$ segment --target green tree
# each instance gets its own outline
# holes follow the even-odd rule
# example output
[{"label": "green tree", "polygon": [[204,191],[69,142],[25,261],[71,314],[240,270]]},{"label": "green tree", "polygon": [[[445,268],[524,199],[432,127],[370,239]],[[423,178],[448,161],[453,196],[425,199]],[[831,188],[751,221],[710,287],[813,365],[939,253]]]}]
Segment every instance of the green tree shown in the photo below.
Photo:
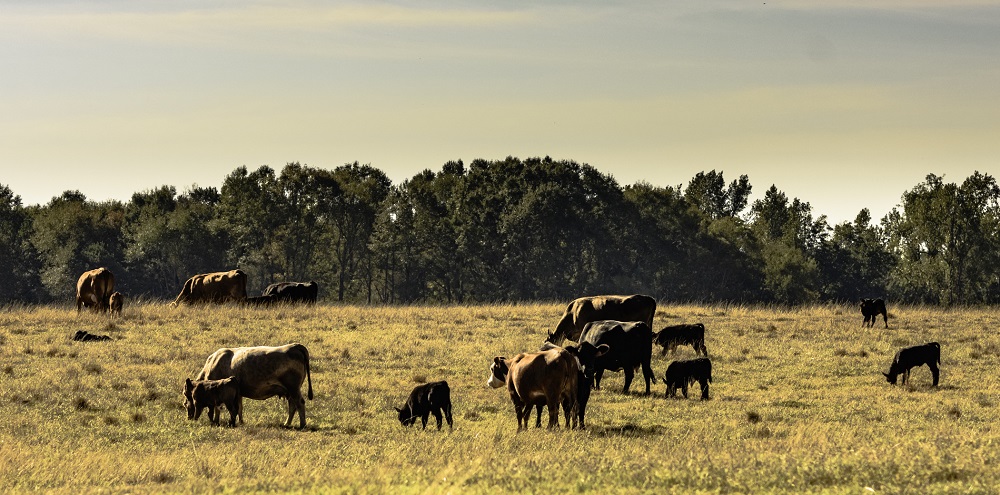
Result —
[{"label": "green tree", "polygon": [[8,186],[0,184],[0,277],[4,282],[0,287],[0,306],[13,302],[34,302],[38,300],[39,272],[40,262],[37,254],[29,241],[32,229],[31,218],[26,210],[22,205],[20,196],[14,194]]}]

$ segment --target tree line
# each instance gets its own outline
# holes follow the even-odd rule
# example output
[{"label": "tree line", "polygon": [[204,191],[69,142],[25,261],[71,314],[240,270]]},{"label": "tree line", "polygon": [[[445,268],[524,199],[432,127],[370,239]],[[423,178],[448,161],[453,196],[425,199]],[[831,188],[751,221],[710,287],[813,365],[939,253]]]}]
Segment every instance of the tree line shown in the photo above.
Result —
[{"label": "tree line", "polygon": [[247,274],[250,293],[278,280],[317,281],[321,299],[358,303],[473,302],[560,300],[601,293],[645,293],[667,301],[801,304],[825,301],[845,302],[876,295],[897,302],[951,305],[1000,303],[1000,188],[993,176],[976,172],[958,185],[933,174],[902,195],[900,205],[877,223],[864,208],[854,220],[831,226],[824,215],[816,216],[808,202],[788,196],[773,185],[756,201],[749,203],[752,187],[746,174],[728,182],[720,171],[700,172],[685,185],[661,187],[642,182],[623,186],[590,165],[544,158],[499,160],[452,161],[395,185],[380,169],[354,162],[331,170],[290,163],[282,169],[239,167],[226,176],[220,188],[194,186],[180,193],[172,185],[135,193],[129,201],[93,202],[78,191],[67,191],[44,205],[25,206],[10,188],[0,183],[0,303],[37,303],[71,300],[79,273],[103,265],[116,273],[117,288],[131,297],[173,298],[190,275],[239,267]]}]

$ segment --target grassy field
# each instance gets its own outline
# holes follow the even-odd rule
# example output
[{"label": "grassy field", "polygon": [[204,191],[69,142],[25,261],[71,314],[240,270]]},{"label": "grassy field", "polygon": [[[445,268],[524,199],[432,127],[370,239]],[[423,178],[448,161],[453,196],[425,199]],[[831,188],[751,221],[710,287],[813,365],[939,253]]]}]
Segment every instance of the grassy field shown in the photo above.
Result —
[{"label": "grassy field", "polygon": [[[650,396],[621,394],[622,374],[606,373],[604,387],[590,398],[587,431],[531,429],[519,434],[507,392],[485,387],[491,357],[536,349],[559,318],[564,304],[404,307],[169,308],[162,304],[132,305],[118,321],[64,307],[15,308],[0,313],[0,492],[88,493],[93,492],[513,493],[998,493],[999,487],[1000,310],[890,307],[890,329],[861,327],[861,316],[854,307],[821,306],[788,310],[737,306],[660,306],[654,325],[703,321],[714,369],[712,401],[665,399],[661,383]],[[230,429],[186,420],[181,393],[184,377],[194,377],[209,353],[220,347],[281,344],[300,341],[310,349],[315,400],[306,403],[308,427],[303,431],[282,428],[286,406],[278,399],[245,402],[246,424]],[[455,416],[454,431],[400,427],[393,410],[416,383],[444,379],[451,385]],[[928,368],[914,369],[909,386],[889,386],[881,375],[900,346],[938,340],[942,348],[941,386],[933,390]],[[112,336],[112,341],[80,343],[69,340],[76,329]],[[659,378],[670,361],[656,353],[652,366]],[[688,346],[678,356],[694,356]]]}]

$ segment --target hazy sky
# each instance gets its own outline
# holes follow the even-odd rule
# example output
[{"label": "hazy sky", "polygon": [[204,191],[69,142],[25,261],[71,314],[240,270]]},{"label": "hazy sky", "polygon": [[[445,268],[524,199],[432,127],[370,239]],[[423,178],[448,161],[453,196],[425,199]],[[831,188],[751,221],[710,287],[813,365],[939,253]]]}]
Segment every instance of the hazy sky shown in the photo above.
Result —
[{"label": "hazy sky", "polygon": [[43,203],[67,189],[78,189],[92,200],[127,199],[135,192],[169,184],[181,191],[193,184],[217,187],[236,166],[281,168],[291,161],[329,169],[355,160],[382,169],[396,182],[454,159],[548,156],[591,164],[626,185],[642,180],[658,185],[686,184],[698,171],[723,170],[730,181],[746,173],[758,194],[773,184],[839,223],[868,206],[877,219],[899,202],[900,195],[932,172],[959,183],[976,170],[1000,176],[1000,2],[919,0],[677,1],[624,2],[554,1],[273,2],[232,0],[164,1],[69,1],[3,0],[0,4],[0,179],[28,204]]}]

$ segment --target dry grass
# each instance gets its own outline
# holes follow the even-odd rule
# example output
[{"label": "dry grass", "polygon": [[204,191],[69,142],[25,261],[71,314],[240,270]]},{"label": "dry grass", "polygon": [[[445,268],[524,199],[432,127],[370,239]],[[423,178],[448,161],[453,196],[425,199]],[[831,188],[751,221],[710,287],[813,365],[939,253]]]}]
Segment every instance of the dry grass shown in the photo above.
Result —
[{"label": "dry grass", "polygon": [[[1000,341],[997,309],[949,310],[914,307],[892,308],[891,329],[862,329],[854,307],[821,306],[789,310],[738,306],[666,306],[657,311],[656,324],[704,321],[715,372],[711,401],[664,399],[662,383],[652,396],[621,395],[621,373],[605,374],[605,389],[592,395],[586,432],[535,430],[518,434],[509,397],[484,385],[490,358],[536,348],[559,317],[563,304],[446,307],[181,308],[147,304],[128,308],[117,321],[60,307],[16,308],[0,315],[0,492],[316,492],[492,492],[861,493],[867,486],[879,493],[995,493],[1000,483],[997,467]],[[310,349],[315,400],[307,403],[307,431],[283,429],[284,405],[277,399],[245,403],[246,424],[234,429],[186,421],[179,394],[184,377],[195,375],[209,353],[222,346],[272,345],[300,341]],[[401,428],[393,410],[418,381],[447,379],[452,388],[456,426],[453,432]],[[936,340],[942,344],[942,386],[932,390],[928,368],[915,369],[908,387],[890,387],[881,376],[897,347]],[[69,336],[80,329],[113,337],[111,342],[72,342]],[[655,355],[653,367],[660,377],[670,359]]]}]

